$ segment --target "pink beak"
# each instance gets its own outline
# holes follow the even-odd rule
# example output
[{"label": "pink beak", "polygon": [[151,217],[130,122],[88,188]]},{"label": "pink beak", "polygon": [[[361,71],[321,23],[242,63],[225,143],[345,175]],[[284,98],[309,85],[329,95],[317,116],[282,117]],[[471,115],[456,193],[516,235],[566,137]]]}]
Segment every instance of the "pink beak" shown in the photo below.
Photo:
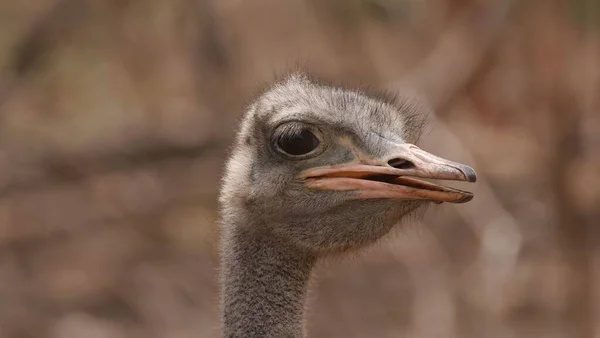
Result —
[{"label": "pink beak", "polygon": [[402,144],[390,159],[372,164],[356,163],[344,164],[313,168],[301,172],[298,177],[305,180],[306,186],[312,189],[332,191],[357,191],[356,199],[393,199],[416,200],[430,200],[436,202],[464,203],[469,201],[475,196],[470,192],[464,191],[432,183],[419,178],[476,182],[476,173],[471,167],[441,158],[424,151],[412,144]]}]

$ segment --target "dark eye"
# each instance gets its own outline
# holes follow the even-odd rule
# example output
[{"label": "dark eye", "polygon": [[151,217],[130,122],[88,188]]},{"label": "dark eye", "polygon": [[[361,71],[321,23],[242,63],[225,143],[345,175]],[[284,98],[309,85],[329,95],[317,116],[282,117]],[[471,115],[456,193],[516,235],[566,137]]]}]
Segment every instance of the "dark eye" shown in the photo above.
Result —
[{"label": "dark eye", "polygon": [[300,129],[287,132],[278,137],[277,141],[277,145],[281,150],[290,155],[294,156],[298,156],[307,154],[314,150],[318,147],[320,143],[318,139],[310,130],[306,129]]}]

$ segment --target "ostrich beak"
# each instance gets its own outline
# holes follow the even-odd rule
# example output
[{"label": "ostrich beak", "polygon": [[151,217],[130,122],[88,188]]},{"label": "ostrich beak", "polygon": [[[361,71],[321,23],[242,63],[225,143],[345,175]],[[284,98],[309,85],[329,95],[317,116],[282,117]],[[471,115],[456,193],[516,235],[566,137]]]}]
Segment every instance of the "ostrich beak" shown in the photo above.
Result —
[{"label": "ostrich beak", "polygon": [[424,151],[412,144],[402,144],[396,148],[393,154],[385,159],[362,161],[358,163],[352,163],[313,168],[304,171],[299,174],[298,178],[303,179],[306,186],[312,189],[331,191],[357,191],[356,199],[387,199],[428,200],[439,203],[445,202],[458,203],[464,203],[470,201],[474,195],[470,192],[460,190],[432,183],[418,178],[472,182],[476,182],[476,173],[471,167],[444,159]]}]

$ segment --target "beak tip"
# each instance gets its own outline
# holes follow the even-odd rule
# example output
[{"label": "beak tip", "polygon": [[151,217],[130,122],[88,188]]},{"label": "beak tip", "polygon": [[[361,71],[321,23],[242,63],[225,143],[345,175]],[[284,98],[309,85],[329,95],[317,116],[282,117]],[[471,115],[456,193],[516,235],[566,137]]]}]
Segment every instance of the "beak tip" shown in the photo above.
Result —
[{"label": "beak tip", "polygon": [[471,201],[474,197],[474,195],[473,194],[470,194],[466,195],[458,201],[456,202],[461,204],[464,203]]},{"label": "beak tip", "polygon": [[467,182],[471,182],[472,183],[476,182],[477,178],[476,172],[471,167],[467,167],[466,165],[463,172],[466,178]]}]

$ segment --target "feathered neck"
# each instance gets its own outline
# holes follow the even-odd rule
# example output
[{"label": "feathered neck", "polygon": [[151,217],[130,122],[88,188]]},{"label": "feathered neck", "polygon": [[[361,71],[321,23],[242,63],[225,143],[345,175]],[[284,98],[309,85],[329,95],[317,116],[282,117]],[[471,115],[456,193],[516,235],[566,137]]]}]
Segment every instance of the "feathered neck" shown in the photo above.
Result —
[{"label": "feathered neck", "polygon": [[223,227],[221,264],[222,274],[222,323],[224,338],[243,337],[282,337],[297,338],[304,337],[304,315],[305,301],[310,273],[315,261],[315,258],[274,235],[264,224],[234,224],[230,223]]}]

